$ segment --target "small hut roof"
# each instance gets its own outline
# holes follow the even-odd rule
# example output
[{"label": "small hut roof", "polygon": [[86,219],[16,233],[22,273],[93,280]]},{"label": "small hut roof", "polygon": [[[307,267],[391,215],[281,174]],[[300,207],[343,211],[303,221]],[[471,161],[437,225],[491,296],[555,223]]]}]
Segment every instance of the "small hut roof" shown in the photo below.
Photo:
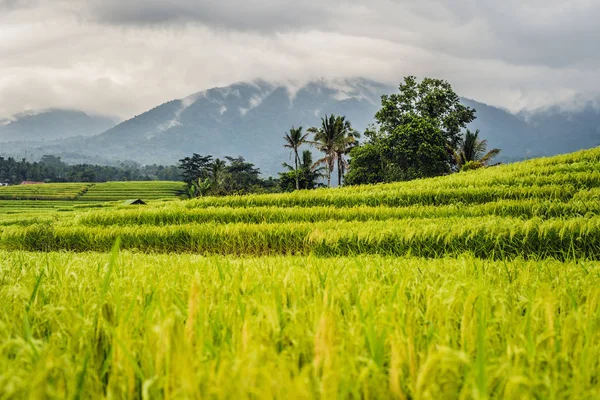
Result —
[{"label": "small hut roof", "polygon": [[123,205],[146,205],[147,203],[141,199],[132,199],[124,201]]}]

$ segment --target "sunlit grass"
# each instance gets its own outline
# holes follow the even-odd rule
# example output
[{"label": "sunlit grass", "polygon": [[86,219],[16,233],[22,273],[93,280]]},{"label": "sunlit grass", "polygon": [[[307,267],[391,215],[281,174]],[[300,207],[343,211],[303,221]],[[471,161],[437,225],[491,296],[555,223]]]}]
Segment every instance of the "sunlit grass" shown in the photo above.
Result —
[{"label": "sunlit grass", "polygon": [[[587,151],[421,181],[282,194],[200,198],[192,201],[155,201],[144,207],[126,207],[120,203],[24,202],[2,201],[0,206],[0,398],[97,398],[116,399],[261,398],[528,399],[600,399],[600,148]],[[133,185],[140,194],[153,183],[113,183],[87,197],[126,197]],[[154,187],[156,194],[171,189]]]},{"label": "sunlit grass", "polygon": [[366,257],[341,258],[291,257],[240,258],[183,255],[24,253],[0,253],[0,334],[3,339],[0,354],[0,386],[5,397],[71,397],[81,390],[89,397],[185,398],[201,395],[220,398],[317,397],[479,398],[488,395],[507,398],[593,398],[600,395],[600,264],[587,262],[528,261],[484,261],[465,256],[437,259]]}]

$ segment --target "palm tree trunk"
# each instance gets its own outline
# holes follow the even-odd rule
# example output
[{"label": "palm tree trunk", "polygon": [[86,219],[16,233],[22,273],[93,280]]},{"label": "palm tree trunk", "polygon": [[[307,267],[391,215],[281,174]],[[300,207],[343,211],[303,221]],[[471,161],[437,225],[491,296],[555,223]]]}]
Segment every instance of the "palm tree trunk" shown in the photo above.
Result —
[{"label": "palm tree trunk", "polygon": [[342,181],[342,160],[339,154],[338,157],[337,163],[338,171],[338,187],[341,187]]},{"label": "palm tree trunk", "polygon": [[328,164],[328,187],[331,188],[331,179],[335,166],[335,160],[332,153],[329,155]]},{"label": "palm tree trunk", "polygon": [[296,148],[294,149],[295,153],[295,176],[296,190],[299,190],[299,185],[298,168],[298,162],[299,158],[298,153],[298,149]]}]

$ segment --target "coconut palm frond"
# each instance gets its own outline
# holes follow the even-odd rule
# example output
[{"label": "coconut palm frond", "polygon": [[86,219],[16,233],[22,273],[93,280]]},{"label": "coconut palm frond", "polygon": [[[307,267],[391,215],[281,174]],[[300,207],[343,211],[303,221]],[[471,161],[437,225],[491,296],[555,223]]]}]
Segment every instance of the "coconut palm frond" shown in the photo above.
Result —
[{"label": "coconut palm frond", "polygon": [[501,152],[501,150],[496,148],[495,148],[491,150],[478,160],[482,163],[482,164],[487,165],[489,161]]},{"label": "coconut palm frond", "polygon": [[487,152],[487,139],[479,140],[480,131],[476,129],[474,133],[470,130],[466,130],[464,139],[458,149],[453,149],[451,153],[454,162],[459,170],[466,164],[470,162],[480,163],[481,165],[485,165],[495,156],[500,153],[500,149],[493,149]]},{"label": "coconut palm frond", "polygon": [[294,171],[295,170],[294,167],[289,164],[285,162],[281,164],[283,165],[282,166],[290,171]]}]

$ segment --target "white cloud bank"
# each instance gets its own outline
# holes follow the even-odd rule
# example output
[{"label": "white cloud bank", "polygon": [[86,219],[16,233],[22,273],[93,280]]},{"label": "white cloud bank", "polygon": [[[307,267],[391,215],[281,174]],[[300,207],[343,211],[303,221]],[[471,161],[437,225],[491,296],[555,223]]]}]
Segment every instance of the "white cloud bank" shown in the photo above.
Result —
[{"label": "white cloud bank", "polygon": [[596,49],[600,34],[600,2],[589,0],[557,1],[543,0],[429,0],[417,2],[410,0],[353,0],[335,1],[247,0],[243,1],[141,0],[0,0],[0,119],[28,110],[48,108],[77,108],[87,112],[130,117],[171,99],[182,98],[204,89],[255,79],[301,82],[319,78],[362,77],[396,85],[404,75],[433,76],[449,80],[459,94],[513,110],[527,109],[594,96],[600,93],[600,54]]}]

